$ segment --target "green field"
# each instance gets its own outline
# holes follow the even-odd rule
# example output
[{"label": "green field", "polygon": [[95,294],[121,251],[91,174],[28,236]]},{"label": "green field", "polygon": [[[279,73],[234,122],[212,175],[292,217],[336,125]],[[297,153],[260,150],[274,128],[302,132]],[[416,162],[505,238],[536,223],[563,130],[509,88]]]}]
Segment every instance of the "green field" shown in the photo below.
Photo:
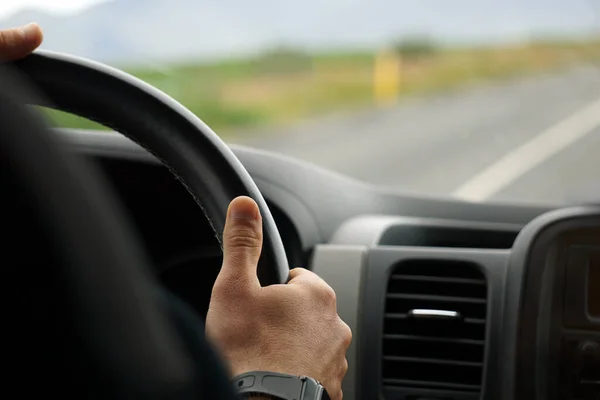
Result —
[{"label": "green field", "polygon": [[[226,61],[209,64],[172,65],[167,71],[158,71],[147,68],[124,68],[130,73],[159,88],[181,102],[223,136],[238,134],[251,127],[291,123],[299,119],[349,108],[374,105],[373,79],[376,56],[372,53],[361,52],[351,53],[309,54],[285,50],[276,50],[251,59]],[[577,63],[600,61],[600,41],[581,42],[546,42],[490,48],[444,49],[430,49],[426,51],[406,51],[399,64],[401,74],[398,97],[444,90],[479,81],[504,78],[564,68]],[[50,117],[54,124],[67,127],[98,128],[96,124],[68,114],[51,112]]]}]

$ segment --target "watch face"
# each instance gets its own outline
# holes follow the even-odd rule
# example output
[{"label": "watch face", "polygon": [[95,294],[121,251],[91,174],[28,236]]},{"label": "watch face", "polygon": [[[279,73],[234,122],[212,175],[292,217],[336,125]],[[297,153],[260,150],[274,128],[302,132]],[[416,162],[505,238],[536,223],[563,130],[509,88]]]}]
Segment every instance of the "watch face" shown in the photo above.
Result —
[{"label": "watch face", "polygon": [[331,399],[327,392],[325,388],[323,386],[321,396],[321,400],[331,400]]}]

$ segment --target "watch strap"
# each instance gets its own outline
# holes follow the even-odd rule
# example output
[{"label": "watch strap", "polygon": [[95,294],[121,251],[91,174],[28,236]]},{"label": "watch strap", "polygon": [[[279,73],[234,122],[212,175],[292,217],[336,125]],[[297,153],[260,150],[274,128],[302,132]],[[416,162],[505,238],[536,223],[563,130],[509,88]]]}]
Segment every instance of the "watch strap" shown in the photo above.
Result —
[{"label": "watch strap", "polygon": [[264,371],[252,371],[240,375],[234,378],[233,383],[237,392],[247,398],[251,396],[261,396],[273,399],[282,400],[330,400],[330,398],[322,385],[317,381],[309,377],[293,375]]}]

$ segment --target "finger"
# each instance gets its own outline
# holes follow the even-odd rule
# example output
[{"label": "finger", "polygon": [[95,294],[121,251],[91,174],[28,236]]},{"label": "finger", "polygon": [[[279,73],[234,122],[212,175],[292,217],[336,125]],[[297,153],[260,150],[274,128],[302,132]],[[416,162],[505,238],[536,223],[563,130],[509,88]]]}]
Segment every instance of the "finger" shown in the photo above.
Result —
[{"label": "finger", "polygon": [[224,251],[223,264],[218,279],[221,283],[224,281],[239,289],[245,288],[249,289],[261,287],[257,275],[257,266],[261,252],[262,244],[262,221],[257,204],[249,197],[242,196],[236,198],[230,203],[223,235],[223,243]]},{"label": "finger", "polygon": [[32,23],[22,27],[4,30],[0,30],[0,60],[5,61],[13,60],[24,57],[36,49],[41,44],[43,37],[41,29],[37,24]]},{"label": "finger", "polygon": [[290,273],[290,279],[288,283],[293,285],[298,284],[304,284],[319,285],[326,282],[324,280],[314,273],[306,269],[297,267],[291,270]]},{"label": "finger", "polygon": [[290,282],[295,279],[299,278],[303,276],[315,275],[315,274],[308,270],[304,268],[296,267],[298,268],[293,268],[290,272],[289,277],[290,275]]}]

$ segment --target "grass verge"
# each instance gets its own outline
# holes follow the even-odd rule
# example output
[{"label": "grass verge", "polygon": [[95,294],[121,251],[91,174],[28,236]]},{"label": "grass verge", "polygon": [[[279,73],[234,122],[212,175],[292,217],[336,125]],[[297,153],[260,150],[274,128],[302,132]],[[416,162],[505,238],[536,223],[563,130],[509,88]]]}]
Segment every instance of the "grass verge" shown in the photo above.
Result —
[{"label": "grass verge", "polygon": [[[223,136],[248,128],[266,125],[290,123],[300,119],[346,108],[373,105],[373,74],[376,56],[370,53],[306,54],[289,51],[278,51],[250,59],[204,64],[176,65],[163,72],[149,69],[129,68],[129,72],[172,96],[201,118]],[[494,80],[564,68],[578,63],[600,61],[600,42],[546,42],[490,48],[442,49],[417,57],[406,57],[399,62],[400,73],[399,97],[454,88],[476,81]],[[93,129],[102,128],[97,124],[66,113],[51,111],[47,113],[55,126]]]}]

